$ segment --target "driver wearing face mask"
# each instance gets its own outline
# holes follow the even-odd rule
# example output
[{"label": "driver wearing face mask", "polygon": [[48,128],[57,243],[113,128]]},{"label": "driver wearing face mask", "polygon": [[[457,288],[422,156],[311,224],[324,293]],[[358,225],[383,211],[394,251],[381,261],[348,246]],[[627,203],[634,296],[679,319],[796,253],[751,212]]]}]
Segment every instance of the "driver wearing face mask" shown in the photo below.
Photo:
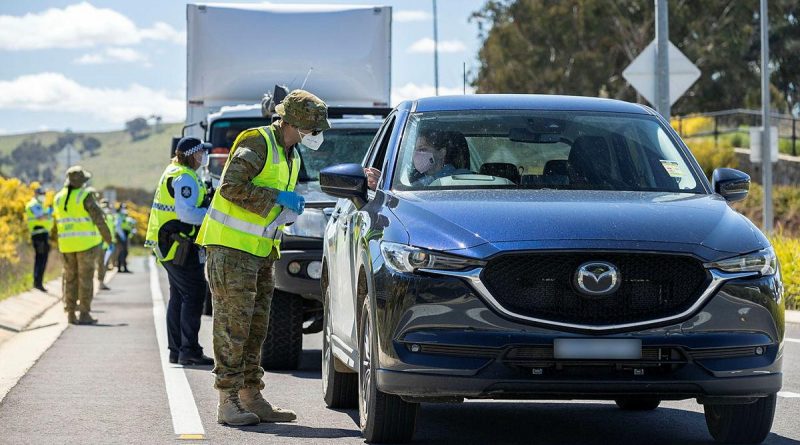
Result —
[{"label": "driver wearing face mask", "polygon": [[170,296],[167,311],[167,326],[169,362],[184,365],[212,365],[214,361],[203,353],[198,338],[207,285],[204,273],[204,253],[193,243],[207,210],[204,206],[206,189],[195,171],[207,165],[210,145],[196,138],[184,137],[177,144],[175,156],[162,175],[152,203],[146,238],[145,246],[153,248],[156,257],[168,274]]}]

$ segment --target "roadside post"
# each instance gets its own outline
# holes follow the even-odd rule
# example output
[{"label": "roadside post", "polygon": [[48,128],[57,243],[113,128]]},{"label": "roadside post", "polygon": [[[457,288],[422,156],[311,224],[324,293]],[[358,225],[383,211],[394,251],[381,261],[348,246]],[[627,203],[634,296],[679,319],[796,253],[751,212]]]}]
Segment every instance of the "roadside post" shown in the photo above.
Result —
[{"label": "roadside post", "polygon": [[771,144],[769,140],[774,139],[776,147],[774,163],[777,159],[777,129],[775,133],[775,137],[771,138],[772,131],[763,131],[770,127],[770,114],[769,68],[768,15],[767,0],[760,0],[761,47],[761,72],[762,106],[761,148],[762,176],[762,183],[764,191],[763,226],[765,232],[769,234],[773,231],[772,177],[772,165],[770,153]]}]

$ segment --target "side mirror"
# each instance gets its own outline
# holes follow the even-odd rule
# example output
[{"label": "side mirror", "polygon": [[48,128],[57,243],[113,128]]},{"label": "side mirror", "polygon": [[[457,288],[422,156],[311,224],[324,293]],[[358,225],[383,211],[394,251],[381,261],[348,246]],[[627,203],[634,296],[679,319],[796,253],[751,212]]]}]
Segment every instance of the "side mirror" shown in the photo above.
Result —
[{"label": "side mirror", "polygon": [[358,208],[364,205],[367,199],[367,179],[363,167],[359,164],[351,163],[353,164],[341,164],[328,167],[321,170],[319,175],[321,190],[325,193],[338,198],[344,198],[351,199]]},{"label": "side mirror", "polygon": [[714,170],[712,177],[712,186],[715,192],[719,194],[730,202],[740,201],[746,197],[749,191],[750,185],[750,176],[745,173],[738,170],[727,168],[718,168]]}]

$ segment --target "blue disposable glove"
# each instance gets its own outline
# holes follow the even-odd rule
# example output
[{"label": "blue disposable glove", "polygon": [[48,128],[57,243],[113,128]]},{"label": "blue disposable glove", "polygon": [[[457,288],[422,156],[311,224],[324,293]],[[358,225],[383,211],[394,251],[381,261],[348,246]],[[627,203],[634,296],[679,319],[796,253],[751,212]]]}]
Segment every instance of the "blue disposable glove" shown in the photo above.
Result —
[{"label": "blue disposable glove", "polygon": [[305,202],[304,198],[300,195],[294,192],[288,191],[282,191],[278,193],[276,201],[277,204],[282,206],[288,209],[293,211],[298,214],[302,214],[304,209]]}]

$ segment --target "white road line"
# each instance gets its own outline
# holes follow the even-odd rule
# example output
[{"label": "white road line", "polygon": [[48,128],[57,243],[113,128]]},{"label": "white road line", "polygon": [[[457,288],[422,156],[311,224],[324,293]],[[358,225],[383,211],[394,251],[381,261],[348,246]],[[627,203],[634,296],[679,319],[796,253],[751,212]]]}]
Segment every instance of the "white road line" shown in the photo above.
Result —
[{"label": "white road line", "polygon": [[786,391],[781,391],[777,393],[779,397],[790,398],[800,398],[800,394],[798,393]]},{"label": "white road line", "polygon": [[795,343],[800,343],[800,339],[798,339],[788,338],[784,337],[784,341],[786,342]]},{"label": "white road line", "polygon": [[174,432],[180,439],[203,439],[205,433],[191,388],[182,367],[169,363],[169,355],[166,328],[166,313],[163,296],[160,288],[157,267],[154,259],[151,255],[148,260],[148,265],[150,272],[150,285],[153,304],[153,314],[165,383],[172,419]]}]

